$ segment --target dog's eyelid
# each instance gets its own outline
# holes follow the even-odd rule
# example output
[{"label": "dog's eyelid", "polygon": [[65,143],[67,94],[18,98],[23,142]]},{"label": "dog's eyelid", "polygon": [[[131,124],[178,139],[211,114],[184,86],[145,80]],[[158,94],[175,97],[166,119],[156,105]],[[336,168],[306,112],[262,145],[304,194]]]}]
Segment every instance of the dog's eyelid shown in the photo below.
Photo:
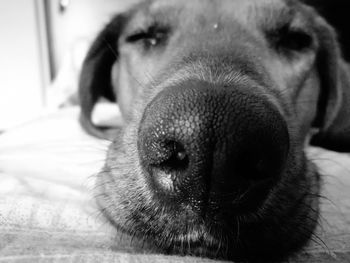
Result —
[{"label": "dog's eyelid", "polygon": [[146,48],[153,47],[158,45],[164,42],[167,38],[170,31],[169,27],[163,26],[157,25],[159,24],[155,24],[143,29],[138,29],[136,30],[128,36],[126,38],[126,42],[131,43],[136,43],[142,41],[142,42]]},{"label": "dog's eyelid", "polygon": [[299,44],[299,48],[296,47],[296,49],[300,49],[304,47],[309,47],[311,43],[312,39],[312,36],[305,31],[304,30],[296,29],[291,28],[289,31],[288,36],[287,36],[289,40],[293,40],[298,42]]},{"label": "dog's eyelid", "polygon": [[300,27],[296,27],[291,25],[285,25],[277,29],[271,30],[267,32],[267,37],[271,43],[273,47],[280,51],[292,51],[301,52],[307,50],[313,46],[314,39],[312,33]]}]

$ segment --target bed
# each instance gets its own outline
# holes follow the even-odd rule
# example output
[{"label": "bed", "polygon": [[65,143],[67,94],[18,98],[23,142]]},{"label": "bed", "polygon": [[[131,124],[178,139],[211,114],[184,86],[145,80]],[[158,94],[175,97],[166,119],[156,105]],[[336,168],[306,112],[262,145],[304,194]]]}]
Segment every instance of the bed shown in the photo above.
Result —
[{"label": "bed", "polygon": [[[117,232],[106,222],[96,206],[93,196],[94,177],[103,164],[106,149],[109,142],[91,137],[82,130],[77,121],[79,110],[76,105],[51,112],[44,116],[3,133],[0,138],[0,262],[216,262],[208,259],[162,255],[158,253],[149,245]],[[316,163],[323,174],[322,209],[319,228],[313,240],[303,252],[291,262],[350,262],[350,156],[312,147],[307,150],[309,156]],[[109,115],[103,112],[103,116]],[[110,106],[105,109],[111,110]]]}]

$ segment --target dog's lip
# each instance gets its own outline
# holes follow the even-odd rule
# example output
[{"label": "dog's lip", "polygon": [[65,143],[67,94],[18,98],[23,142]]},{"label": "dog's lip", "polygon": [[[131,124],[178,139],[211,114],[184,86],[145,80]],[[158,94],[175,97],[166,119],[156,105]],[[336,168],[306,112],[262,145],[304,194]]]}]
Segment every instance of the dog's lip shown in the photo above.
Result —
[{"label": "dog's lip", "polygon": [[[128,236],[133,236],[137,238],[134,240],[149,240],[153,249],[158,249],[165,250],[172,253],[178,253],[184,255],[204,256],[212,258],[226,258],[226,253],[229,248],[230,253],[240,253],[240,249],[245,248],[241,246],[245,241],[242,231],[237,231],[235,224],[227,225],[222,222],[201,219],[197,220],[192,220],[189,224],[190,227],[183,227],[180,229],[175,229],[177,233],[175,235],[172,228],[164,231],[157,231],[153,233],[148,232],[150,228],[157,226],[157,218],[153,221],[151,225],[146,226],[146,222],[132,222],[131,218],[125,222],[116,222],[112,214],[108,218],[111,223],[120,231],[124,233]],[[253,213],[248,213],[244,215],[238,215],[232,218],[233,222],[239,220],[240,224],[239,228],[257,223],[266,214],[262,211],[256,211]],[[267,181],[261,181],[261,185],[268,183]],[[178,215],[180,211],[172,211]],[[263,205],[259,208],[263,209]],[[103,208],[106,213],[107,211]]]},{"label": "dog's lip", "polygon": [[[187,254],[193,252],[196,250],[207,249],[211,247],[217,247],[220,243],[220,239],[217,235],[217,233],[213,232],[211,227],[212,223],[204,222],[203,220],[196,225],[189,225],[189,230],[180,232],[176,234],[171,235],[170,240],[166,240],[171,244],[172,249],[184,249],[184,245],[188,246]],[[156,241],[160,239],[165,238],[161,235],[158,237],[156,237]],[[169,236],[164,237],[169,239]]]},{"label": "dog's lip", "polygon": [[241,214],[249,214],[258,210],[261,206],[262,208],[263,204],[272,190],[276,182],[277,181],[270,178],[266,178],[268,179],[262,179],[259,181],[254,181],[254,183],[250,185],[250,187],[244,192],[242,194],[240,199],[232,203],[233,207]]},{"label": "dog's lip", "polygon": [[[223,193],[219,193],[214,191],[208,190],[205,200],[198,200],[202,207],[200,210],[191,206],[184,200],[180,198],[181,202],[178,202],[177,198],[170,198],[170,200],[164,200],[162,197],[163,192],[155,192],[155,197],[160,204],[166,206],[167,210],[170,215],[179,213],[181,210],[185,212],[197,210],[192,214],[197,217],[207,218],[207,213],[227,212],[228,211],[235,216],[245,216],[249,217],[250,215],[255,213],[263,206],[269,195],[273,190],[274,187],[277,183],[277,181],[271,178],[265,178],[258,181],[254,181],[245,188],[240,191],[235,198],[225,198],[233,194],[229,192]],[[169,176],[166,178],[162,178],[161,184],[162,183],[169,188],[168,191],[174,191],[173,180]]]},{"label": "dog's lip", "polygon": [[[223,239],[230,243],[230,245],[236,246],[240,246],[241,239],[240,238],[239,224],[242,228],[243,225],[256,223],[260,217],[260,209],[263,209],[264,203],[268,198],[268,196],[273,189],[268,191],[266,196],[258,207],[245,212],[241,212],[236,214],[232,214],[229,220],[236,223],[233,225],[227,224],[227,222],[213,219],[209,215],[196,221],[196,224],[191,226],[190,230],[186,229],[180,230],[178,234],[172,236],[169,247],[174,251],[187,255],[204,255],[215,258],[218,258],[220,252],[227,244],[223,243]],[[250,189],[250,192],[256,192],[259,187],[262,188],[268,184],[275,183],[270,180],[262,180],[258,187],[254,187]],[[159,234],[158,239],[166,238],[166,236]],[[179,214],[179,210],[171,211],[174,213]],[[244,206],[244,203],[238,203]],[[230,237],[226,235],[230,233]]]}]

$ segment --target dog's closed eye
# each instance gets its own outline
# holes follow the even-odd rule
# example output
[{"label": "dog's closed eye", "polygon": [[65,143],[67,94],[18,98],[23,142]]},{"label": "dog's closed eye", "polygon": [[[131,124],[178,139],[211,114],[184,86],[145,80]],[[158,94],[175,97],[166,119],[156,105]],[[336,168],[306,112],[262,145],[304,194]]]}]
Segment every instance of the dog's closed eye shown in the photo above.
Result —
[{"label": "dog's closed eye", "polygon": [[149,27],[135,30],[135,31],[128,36],[127,35],[126,41],[127,43],[136,44],[141,44],[143,48],[143,49],[148,50],[152,48],[164,45],[168,38],[169,32],[170,32],[169,27],[163,26],[156,24],[154,24],[150,26]]},{"label": "dog's closed eye", "polygon": [[285,25],[280,28],[268,31],[267,33],[267,37],[271,44],[273,48],[282,53],[288,55],[294,52],[304,52],[308,50],[312,47],[313,43],[313,39],[312,35],[301,28],[295,28],[289,25]]}]

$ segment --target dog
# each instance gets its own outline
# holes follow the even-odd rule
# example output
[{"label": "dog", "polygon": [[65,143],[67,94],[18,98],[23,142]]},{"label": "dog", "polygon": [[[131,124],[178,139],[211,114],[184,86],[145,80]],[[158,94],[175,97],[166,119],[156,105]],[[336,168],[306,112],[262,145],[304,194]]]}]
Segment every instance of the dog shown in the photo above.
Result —
[{"label": "dog", "polygon": [[[91,135],[112,140],[103,170],[97,176],[97,200],[105,216],[117,229],[151,243],[165,252],[242,261],[277,261],[286,259],[301,250],[312,237],[319,215],[319,195],[322,179],[315,166],[305,155],[305,147],[310,144],[341,152],[350,151],[350,84],[348,67],[342,57],[334,30],[314,9],[298,1],[288,0],[152,0],[137,4],[127,12],[115,16],[94,41],[83,64],[79,89],[82,125]],[[90,119],[94,106],[101,97],[118,102],[124,121],[123,126],[117,129],[95,125]]]}]

